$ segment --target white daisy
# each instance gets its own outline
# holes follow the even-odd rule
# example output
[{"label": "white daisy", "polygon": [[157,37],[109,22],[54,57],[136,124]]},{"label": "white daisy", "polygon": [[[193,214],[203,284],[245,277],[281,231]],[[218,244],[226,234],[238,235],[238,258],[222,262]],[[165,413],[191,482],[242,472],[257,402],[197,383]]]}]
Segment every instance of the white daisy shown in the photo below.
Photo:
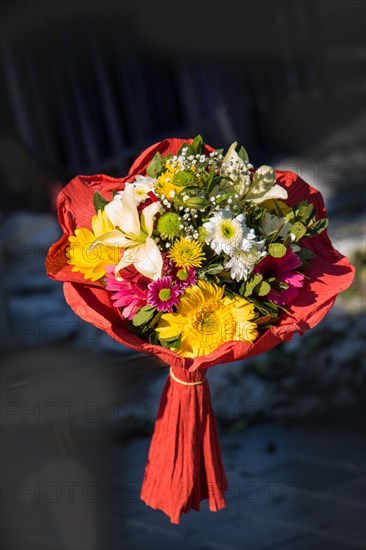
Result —
[{"label": "white daisy", "polygon": [[267,255],[267,253],[264,249],[265,241],[251,241],[247,240],[243,243],[243,247],[234,250],[231,259],[227,262],[225,267],[230,270],[231,278],[236,280],[237,282],[247,280],[254,268],[263,257]]},{"label": "white daisy", "polygon": [[240,246],[248,229],[245,223],[245,218],[244,214],[240,214],[233,218],[233,214],[229,211],[220,209],[212,215],[209,221],[203,224],[203,226],[207,232],[206,243],[210,245],[213,250],[218,254],[223,252],[230,255],[234,249]]}]

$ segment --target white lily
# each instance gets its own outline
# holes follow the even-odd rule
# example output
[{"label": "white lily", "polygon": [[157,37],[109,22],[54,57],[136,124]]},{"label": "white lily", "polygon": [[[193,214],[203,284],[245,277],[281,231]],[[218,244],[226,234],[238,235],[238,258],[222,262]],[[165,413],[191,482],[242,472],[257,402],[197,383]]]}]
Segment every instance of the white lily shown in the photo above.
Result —
[{"label": "white lily", "polygon": [[[228,177],[234,182],[233,187],[235,191],[240,197],[240,201],[250,202],[255,204],[259,204],[270,199],[280,199],[285,200],[288,196],[286,190],[276,183],[276,172],[274,168],[266,165],[260,166],[255,172],[251,181],[249,174],[249,163],[242,160],[236,151],[237,142],[234,142],[229,148],[223,160],[223,165],[220,171],[220,175]],[[224,190],[227,191],[227,185]]]},{"label": "white lily", "polygon": [[116,278],[119,278],[118,273],[120,270],[134,263],[135,269],[143,275],[154,280],[158,280],[161,276],[163,261],[159,248],[151,237],[153,231],[154,219],[155,215],[162,210],[160,202],[154,202],[143,209],[141,213],[141,221],[137,209],[134,185],[127,183],[124,190],[122,197],[115,197],[105,208],[105,212],[108,218],[118,229],[107,232],[97,238],[89,247],[90,251],[101,245],[123,248],[124,253],[115,269]]},{"label": "white lily", "polygon": [[[149,193],[153,191],[157,182],[156,178],[148,177],[150,176],[145,176],[137,175],[132,183],[135,189],[135,201],[137,205],[144,201],[149,197]],[[117,192],[113,200],[119,200],[123,197],[124,190]]]},{"label": "white lily", "polygon": [[249,188],[245,196],[245,200],[253,203],[258,204],[270,199],[287,199],[288,195],[286,189],[277,184],[276,183],[276,172],[274,168],[266,165],[261,165],[256,171],[253,176],[253,178]]}]

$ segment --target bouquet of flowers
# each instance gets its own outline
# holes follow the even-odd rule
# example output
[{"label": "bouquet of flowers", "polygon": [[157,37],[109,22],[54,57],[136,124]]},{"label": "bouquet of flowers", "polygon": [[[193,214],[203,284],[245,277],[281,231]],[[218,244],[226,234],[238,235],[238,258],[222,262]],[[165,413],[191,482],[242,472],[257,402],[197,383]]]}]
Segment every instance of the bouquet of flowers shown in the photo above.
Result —
[{"label": "bouquet of flowers", "polygon": [[161,401],[141,496],[153,508],[162,509],[177,523],[182,512],[199,508],[200,499],[208,498],[213,511],[226,505],[223,494],[227,485],[205,376],[207,367],[222,362],[236,360],[266,351],[285,339],[316,325],[333,305],[336,295],[351,284],[354,271],[346,259],[333,249],[326,232],[328,222],[321,195],[291,172],[278,172],[267,164],[254,169],[245,150],[235,142],[225,151],[212,149],[198,136],[192,140],[166,140],[149,148],[135,161],[127,178],[115,179],[105,176],[80,176],[64,188],[58,200],[58,213],[65,234],[48,252],[47,269],[50,276],[64,282],[65,299],[81,317],[103,329],[123,344],[159,356],[171,366],[171,373]]}]

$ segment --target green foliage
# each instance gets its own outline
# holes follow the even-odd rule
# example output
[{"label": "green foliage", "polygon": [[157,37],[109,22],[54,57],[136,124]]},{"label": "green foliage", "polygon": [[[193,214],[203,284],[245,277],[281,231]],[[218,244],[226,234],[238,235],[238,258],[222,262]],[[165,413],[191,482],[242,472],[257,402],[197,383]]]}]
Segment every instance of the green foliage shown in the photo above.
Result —
[{"label": "green foliage", "polygon": [[328,219],[324,218],[316,220],[317,211],[312,204],[307,203],[307,201],[302,201],[297,205],[293,205],[292,209],[286,216],[287,221],[293,224],[291,231],[296,237],[296,242],[303,238],[316,236],[326,229],[328,225]]},{"label": "green foliage", "polygon": [[155,306],[147,305],[141,308],[136,314],[133,318],[133,322],[132,320],[134,326],[140,327],[148,322],[153,317],[156,310]]},{"label": "green foliage", "polygon": [[260,283],[255,286],[254,291],[258,296],[265,296],[271,291],[271,287],[268,282],[264,281],[261,281]]},{"label": "green foliage", "polygon": [[191,144],[185,143],[183,143],[179,150],[177,154],[179,156],[184,148],[187,148],[187,156],[192,155],[202,154],[204,145],[204,143],[203,139],[201,135],[197,135],[194,139]]},{"label": "green foliage", "polygon": [[207,274],[208,275],[215,275],[221,273],[224,269],[224,268],[223,264],[218,263],[214,263],[205,268],[199,270],[198,277],[200,279],[206,279]]},{"label": "green foliage", "polygon": [[249,157],[247,152],[243,146],[241,146],[239,150],[238,155],[244,162],[249,162]]},{"label": "green foliage", "polygon": [[263,278],[261,274],[255,274],[250,276],[248,280],[242,284],[239,290],[240,294],[245,297],[249,297],[253,292],[255,287],[261,282]]},{"label": "green foliage", "polygon": [[302,262],[306,264],[309,261],[314,257],[314,253],[309,250],[304,248],[301,248],[300,251],[296,252],[296,253],[300,258]]},{"label": "green foliage", "polygon": [[279,258],[283,257],[286,253],[287,249],[283,244],[279,243],[273,243],[269,244],[268,249],[269,254],[273,257]]},{"label": "green foliage", "polygon": [[302,222],[298,221],[294,223],[291,229],[291,233],[292,233],[295,235],[296,239],[296,241],[299,241],[305,235],[307,230],[305,226]]},{"label": "green foliage", "polygon": [[180,335],[178,338],[174,337],[167,339],[160,339],[160,342],[162,346],[169,349],[172,348],[179,349],[179,348],[181,345],[181,340]]},{"label": "green foliage", "polygon": [[99,210],[102,210],[103,211],[105,207],[110,201],[106,200],[100,193],[96,192],[94,194],[93,201],[94,207],[97,214]]},{"label": "green foliage", "polygon": [[[149,177],[155,178],[161,173],[163,166],[163,160],[159,152],[157,152],[154,156],[149,165],[147,168],[146,172]],[[166,160],[165,158],[164,161]]]}]

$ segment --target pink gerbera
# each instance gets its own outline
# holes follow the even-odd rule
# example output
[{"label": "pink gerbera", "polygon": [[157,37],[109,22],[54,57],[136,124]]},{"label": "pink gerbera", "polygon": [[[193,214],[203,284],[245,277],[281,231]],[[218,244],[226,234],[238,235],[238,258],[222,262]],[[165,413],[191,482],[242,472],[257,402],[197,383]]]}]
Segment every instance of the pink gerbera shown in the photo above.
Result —
[{"label": "pink gerbera", "polygon": [[182,292],[175,283],[173,277],[163,276],[162,278],[149,284],[148,303],[156,307],[158,311],[168,312],[172,312],[173,306],[179,303]]},{"label": "pink gerbera", "polygon": [[135,315],[143,306],[147,304],[148,286],[152,280],[140,274],[132,265],[119,271],[122,280],[117,280],[115,276],[115,265],[110,265],[106,267],[106,289],[112,292],[112,298],[114,307],[122,308],[122,316],[127,319],[132,320]]},{"label": "pink gerbera", "polygon": [[273,257],[268,255],[258,263],[253,272],[262,274],[264,280],[272,278],[279,282],[286,284],[288,288],[280,290],[272,289],[265,297],[276,304],[281,305],[291,304],[297,297],[299,293],[299,289],[303,286],[304,275],[294,271],[302,265],[301,260],[293,251],[289,246],[285,255],[280,258]]},{"label": "pink gerbera", "polygon": [[163,267],[163,271],[169,276],[173,278],[179,289],[184,290],[196,284],[197,280],[197,273],[195,268],[191,267],[186,270],[178,267],[170,259],[165,259]]}]

